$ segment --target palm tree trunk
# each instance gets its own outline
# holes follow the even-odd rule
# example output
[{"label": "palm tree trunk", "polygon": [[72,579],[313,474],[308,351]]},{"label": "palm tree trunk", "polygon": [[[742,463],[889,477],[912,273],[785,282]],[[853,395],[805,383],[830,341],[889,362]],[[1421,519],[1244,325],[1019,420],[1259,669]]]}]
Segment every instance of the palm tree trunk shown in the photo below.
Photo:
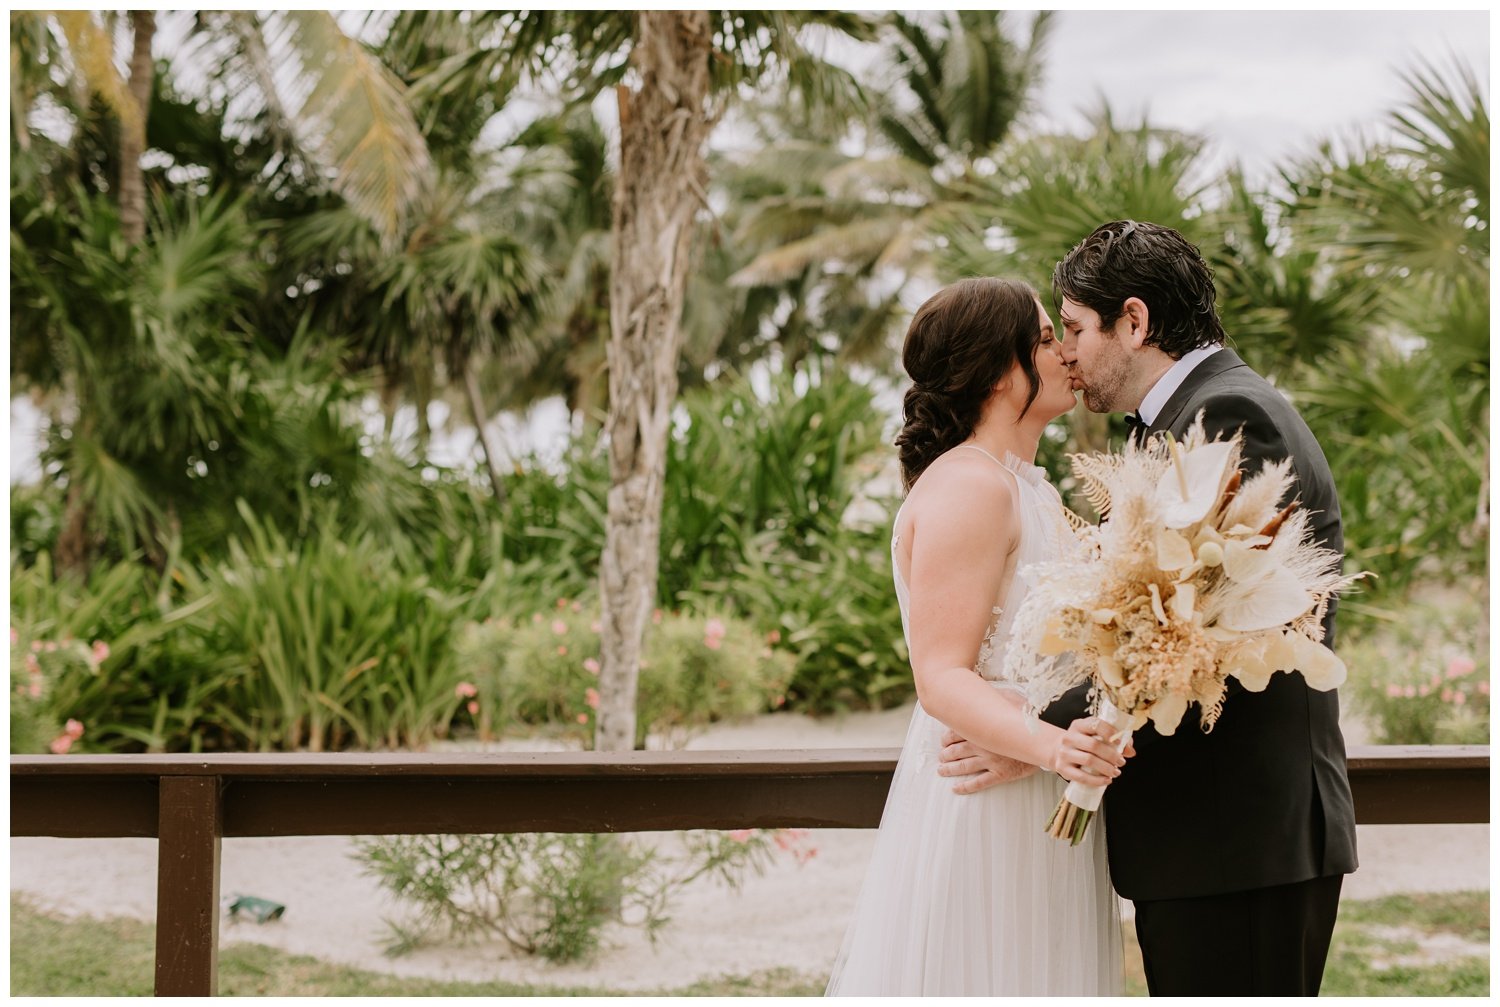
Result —
[{"label": "palm tree trunk", "polygon": [[133,44],[129,90],[139,115],[135,122],[121,122],[119,180],[121,232],[128,245],[135,245],[144,238],[146,202],[143,173],[140,164],[145,145],[146,123],[152,91],[154,68],[151,57],[151,48],[156,28],[155,15],[153,11],[130,11],[133,34]]},{"label": "palm tree trunk", "polygon": [[498,453],[491,440],[491,435],[487,427],[488,415],[483,402],[478,380],[477,369],[469,359],[463,366],[464,382],[472,418],[476,428],[486,467],[497,503],[503,505],[505,500],[505,486],[498,467],[497,457]]},{"label": "palm tree trunk", "polygon": [[635,704],[643,632],[657,591],[660,527],[670,415],[677,389],[677,366],[682,344],[681,318],[694,218],[706,177],[704,145],[716,119],[709,111],[711,35],[706,11],[639,11],[631,60],[639,80],[639,88],[618,87],[621,151],[612,212],[613,257],[610,310],[608,435],[611,473],[605,547],[601,563],[602,657],[596,750],[632,750],[636,739]]}]

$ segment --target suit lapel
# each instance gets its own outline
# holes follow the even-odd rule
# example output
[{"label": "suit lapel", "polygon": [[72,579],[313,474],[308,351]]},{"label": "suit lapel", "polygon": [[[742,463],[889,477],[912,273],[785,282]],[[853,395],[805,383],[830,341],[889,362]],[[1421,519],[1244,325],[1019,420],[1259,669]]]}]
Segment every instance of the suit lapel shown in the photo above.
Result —
[{"label": "suit lapel", "polygon": [[1147,435],[1172,429],[1188,404],[1199,389],[1213,378],[1236,368],[1249,366],[1232,350],[1226,347],[1204,360],[1190,372],[1188,376],[1170,397],[1154,421],[1146,431]]}]

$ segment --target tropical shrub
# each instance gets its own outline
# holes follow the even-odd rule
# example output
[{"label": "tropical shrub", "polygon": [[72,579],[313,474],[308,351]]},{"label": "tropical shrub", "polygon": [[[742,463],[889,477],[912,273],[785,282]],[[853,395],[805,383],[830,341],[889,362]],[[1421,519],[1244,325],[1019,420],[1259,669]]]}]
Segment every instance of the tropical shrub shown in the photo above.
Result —
[{"label": "tropical shrub", "polygon": [[[493,619],[466,627],[457,646],[457,664],[463,680],[454,690],[484,738],[504,732],[513,724],[550,725],[558,735],[590,747],[593,743],[600,653],[596,604],[560,599],[556,608],[516,619]],[[715,721],[747,716],[785,702],[785,689],[792,674],[793,656],[769,642],[743,621],[727,615],[666,614],[658,609],[646,633],[637,699],[637,747],[644,747],[648,735],[657,734],[665,744],[681,746],[691,734]]]},{"label": "tropical shrub", "polygon": [[1489,739],[1489,681],[1487,607],[1468,600],[1453,607],[1414,606],[1403,612],[1401,618],[1375,630],[1351,646],[1339,648],[1350,670],[1356,707],[1365,717],[1380,744],[1487,744]]},{"label": "tropical shrub", "polygon": [[419,747],[443,733],[456,707],[452,637],[460,616],[461,602],[434,588],[425,574],[403,569],[382,540],[368,533],[349,538],[326,526],[295,545],[242,507],[248,537],[231,540],[226,560],[203,571],[203,588],[216,599],[203,618],[202,635],[209,649],[236,658],[231,678],[205,703],[204,715],[244,745],[258,750]]},{"label": "tropical shrub", "polygon": [[675,894],[690,882],[712,874],[734,889],[749,871],[762,872],[772,859],[771,840],[788,849],[785,829],[773,835],[761,830],[679,833],[679,850],[652,848],[639,837],[592,834],[416,835],[358,840],[355,858],[408,912],[406,920],[389,920],[388,954],[402,954],[428,941],[500,938],[517,950],[559,963],[586,960],[599,949],[604,927],[611,922],[643,927],[651,937],[670,920],[666,912]]},{"label": "tropical shrub", "polygon": [[[203,610],[214,602],[184,567],[174,567],[168,576],[159,576],[135,560],[95,565],[85,580],[73,574],[53,575],[50,556],[44,552],[31,567],[12,566],[12,622],[20,638],[44,643],[39,657],[47,677],[42,703],[51,722],[75,719],[88,726],[90,748],[106,751],[195,751],[225,747],[225,733],[204,717],[209,698],[225,685],[232,657],[206,648],[197,629]],[[55,659],[46,642],[90,641],[87,660]]]}]

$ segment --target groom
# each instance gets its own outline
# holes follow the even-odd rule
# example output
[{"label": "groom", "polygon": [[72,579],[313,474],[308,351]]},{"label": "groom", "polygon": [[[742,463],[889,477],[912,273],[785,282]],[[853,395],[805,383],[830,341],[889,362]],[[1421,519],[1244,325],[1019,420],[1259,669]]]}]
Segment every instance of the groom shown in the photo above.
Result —
[{"label": "groom", "polygon": [[[1320,987],[1344,875],[1356,869],[1355,822],[1336,692],[1315,692],[1296,674],[1276,674],[1262,693],[1247,692],[1232,678],[1223,712],[1211,733],[1202,732],[1191,709],[1174,735],[1163,737],[1149,723],[1133,736],[1137,752],[1106,792],[1104,820],[1112,879],[1118,893],[1131,901],[1151,995],[1315,995]],[[1053,273],[1063,335],[1062,353],[1087,407],[1095,413],[1124,412],[1134,438],[1169,430],[1180,441],[1201,409],[1209,437],[1243,433],[1246,478],[1269,462],[1291,457],[1295,481],[1291,493],[1311,514],[1317,543],[1342,554],[1340,507],[1330,471],[1317,441],[1287,399],[1226,347],[1211,275],[1198,250],[1173,229],[1147,223],[1116,221],[1099,227],[1070,252]],[[1002,782],[1015,768],[950,733],[942,756],[946,775],[969,772],[964,793]],[[1043,713],[1043,719],[1063,727],[1087,713],[1085,685],[1064,695]],[[1329,605],[1323,642],[1332,647],[1336,605]]]}]

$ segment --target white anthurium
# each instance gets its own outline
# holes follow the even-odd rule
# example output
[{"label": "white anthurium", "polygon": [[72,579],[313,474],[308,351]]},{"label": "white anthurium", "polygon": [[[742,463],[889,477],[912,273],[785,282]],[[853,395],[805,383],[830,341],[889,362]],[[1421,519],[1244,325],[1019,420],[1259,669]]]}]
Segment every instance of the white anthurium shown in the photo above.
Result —
[{"label": "white anthurium", "polygon": [[1179,695],[1168,695],[1160,698],[1152,705],[1149,716],[1161,736],[1170,736],[1174,734],[1186,711],[1188,702],[1186,697]]},{"label": "white anthurium", "polygon": [[1305,613],[1314,603],[1314,599],[1303,587],[1296,575],[1278,563],[1260,578],[1249,595],[1230,604],[1218,615],[1217,624],[1227,629],[1243,632],[1257,632],[1286,625]]},{"label": "white anthurium", "polygon": [[1204,544],[1212,542],[1222,546],[1226,540],[1225,534],[1211,524],[1205,524],[1200,526],[1194,535],[1192,541],[1193,547],[1195,551],[1199,550]]},{"label": "white anthurium", "polygon": [[1297,668],[1297,652],[1293,645],[1292,638],[1295,634],[1284,632],[1274,632],[1266,635],[1267,641],[1265,652],[1265,661],[1275,670],[1289,672]]},{"label": "white anthurium", "polygon": [[1292,632],[1285,635],[1294,653],[1295,667],[1303,676],[1310,687],[1322,691],[1329,691],[1342,685],[1347,678],[1347,668],[1344,662],[1331,650],[1322,644],[1314,641],[1299,633]]},{"label": "white anthurium", "polygon": [[1158,568],[1163,571],[1176,571],[1188,566],[1194,562],[1193,545],[1181,534],[1166,527],[1158,531],[1155,542]]},{"label": "white anthurium", "polygon": [[1156,489],[1156,497],[1164,524],[1171,529],[1186,528],[1203,521],[1220,501],[1233,445],[1228,441],[1205,444],[1184,453],[1175,443],[1172,448],[1173,464],[1163,472]]},{"label": "white anthurium", "polygon": [[1196,588],[1191,584],[1184,583],[1178,585],[1170,601],[1172,615],[1179,621],[1189,623],[1195,621]]},{"label": "white anthurium", "polygon": [[1262,692],[1268,685],[1271,677],[1277,669],[1268,661],[1267,649],[1269,641],[1264,637],[1253,637],[1233,650],[1226,661],[1229,674],[1238,679],[1245,689],[1252,692]]},{"label": "white anthurium", "polygon": [[1280,561],[1267,550],[1258,549],[1253,540],[1232,540],[1224,545],[1223,562],[1224,574],[1237,583],[1250,583],[1265,578]]}]

